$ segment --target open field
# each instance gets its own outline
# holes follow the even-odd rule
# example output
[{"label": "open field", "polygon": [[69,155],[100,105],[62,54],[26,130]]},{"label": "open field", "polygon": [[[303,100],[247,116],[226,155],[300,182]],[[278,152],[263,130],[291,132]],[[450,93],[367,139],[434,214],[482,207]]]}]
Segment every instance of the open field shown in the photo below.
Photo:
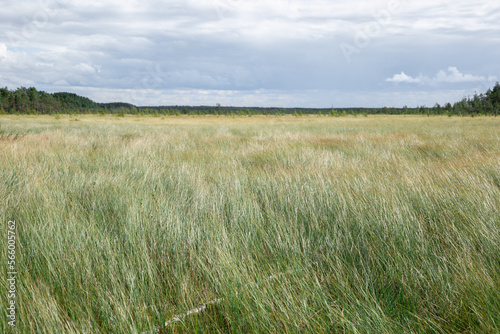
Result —
[{"label": "open field", "polygon": [[[140,333],[155,328],[170,319],[212,300],[204,312],[189,315],[160,329],[164,333],[500,333],[500,118],[487,117],[465,118],[401,116],[337,117],[215,117],[211,116],[127,117],[78,115],[74,116],[0,116],[0,220],[4,231],[0,250],[3,272],[7,262],[7,222],[14,219],[18,225],[17,266],[17,333]],[[9,333],[6,315],[1,315],[0,332]],[[6,279],[1,279],[2,292],[8,290]],[[7,309],[7,298],[1,297],[2,310]]]}]

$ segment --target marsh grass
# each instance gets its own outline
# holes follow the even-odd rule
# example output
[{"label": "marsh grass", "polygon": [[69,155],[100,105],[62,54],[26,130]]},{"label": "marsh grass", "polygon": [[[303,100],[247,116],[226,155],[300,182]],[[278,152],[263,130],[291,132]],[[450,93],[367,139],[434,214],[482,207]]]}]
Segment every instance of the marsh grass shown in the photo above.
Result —
[{"label": "marsh grass", "polygon": [[[16,220],[18,227],[18,333],[140,333],[211,300],[224,300],[167,327],[160,327],[163,333],[451,333],[496,333],[500,331],[500,120],[492,118],[404,117],[333,118],[321,117],[125,117],[80,115],[78,123],[71,118],[0,116],[0,221]],[[1,316],[0,332],[7,333],[6,316]],[[0,258],[6,263],[7,249],[3,241]],[[8,282],[1,280],[4,292]],[[2,310],[8,304],[1,298]]]}]

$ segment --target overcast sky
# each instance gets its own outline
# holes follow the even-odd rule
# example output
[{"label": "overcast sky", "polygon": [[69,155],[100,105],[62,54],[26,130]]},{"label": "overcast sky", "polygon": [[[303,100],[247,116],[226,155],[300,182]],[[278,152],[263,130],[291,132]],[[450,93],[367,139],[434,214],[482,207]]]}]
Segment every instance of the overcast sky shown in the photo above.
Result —
[{"label": "overcast sky", "polygon": [[23,86],[51,92],[64,91],[80,94],[99,102],[121,101],[141,105],[214,105],[218,103],[235,106],[329,107],[432,106],[436,103],[454,102],[466,95],[483,92],[500,80],[500,0],[418,0],[380,1],[343,0],[337,1],[315,0],[114,0],[110,1],[84,0],[0,0],[0,85],[13,89]]}]

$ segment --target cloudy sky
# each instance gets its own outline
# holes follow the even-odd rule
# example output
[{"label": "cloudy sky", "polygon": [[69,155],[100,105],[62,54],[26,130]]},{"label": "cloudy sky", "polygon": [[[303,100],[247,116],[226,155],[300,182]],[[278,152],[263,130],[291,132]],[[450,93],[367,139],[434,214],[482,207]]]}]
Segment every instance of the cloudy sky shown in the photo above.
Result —
[{"label": "cloudy sky", "polygon": [[496,0],[399,0],[392,1],[334,0],[101,0],[1,0],[0,23],[0,85],[14,89],[21,86],[32,87],[50,92],[65,91],[81,94],[99,102],[121,101],[141,105],[216,105],[249,106],[362,107],[434,105],[457,101],[465,95],[483,92],[500,80],[500,2]]}]

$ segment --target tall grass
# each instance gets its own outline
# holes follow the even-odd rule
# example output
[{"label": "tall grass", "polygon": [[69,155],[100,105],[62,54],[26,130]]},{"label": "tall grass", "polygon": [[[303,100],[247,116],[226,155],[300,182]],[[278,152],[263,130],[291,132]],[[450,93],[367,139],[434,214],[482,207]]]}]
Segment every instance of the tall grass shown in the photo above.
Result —
[{"label": "tall grass", "polygon": [[[392,117],[345,118],[291,117],[213,117],[121,118],[101,116],[78,116],[79,122],[66,118],[1,116],[0,147],[0,219],[5,232],[8,219],[18,223],[18,333],[140,333],[157,327],[170,319],[211,300],[222,299],[205,310],[160,328],[163,333],[496,333],[500,332],[500,120],[494,118]],[[0,252],[3,264],[7,262],[6,231]],[[0,332],[9,333],[6,317],[1,316]],[[7,290],[7,280],[1,279],[2,292]],[[1,298],[2,310],[7,308],[6,298]]]}]

